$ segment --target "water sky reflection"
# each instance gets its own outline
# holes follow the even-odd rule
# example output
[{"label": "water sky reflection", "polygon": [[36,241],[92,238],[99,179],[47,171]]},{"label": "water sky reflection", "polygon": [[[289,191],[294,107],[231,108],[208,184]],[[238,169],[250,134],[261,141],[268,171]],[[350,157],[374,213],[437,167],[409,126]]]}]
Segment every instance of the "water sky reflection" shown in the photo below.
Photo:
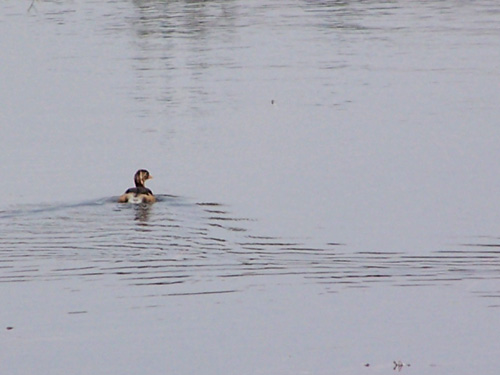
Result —
[{"label": "water sky reflection", "polygon": [[[4,1],[0,6],[2,100],[0,146],[2,185],[0,197],[0,292],[4,303],[0,316],[5,328],[0,341],[0,373],[147,373],[330,374],[388,373],[396,360],[411,364],[400,371],[434,374],[496,374],[498,346],[499,199],[499,117],[500,5],[493,1],[229,1],[118,1],[93,2],[25,1]],[[147,168],[155,177],[150,186],[162,199],[151,207],[118,205],[112,198],[122,193],[138,168]]]}]

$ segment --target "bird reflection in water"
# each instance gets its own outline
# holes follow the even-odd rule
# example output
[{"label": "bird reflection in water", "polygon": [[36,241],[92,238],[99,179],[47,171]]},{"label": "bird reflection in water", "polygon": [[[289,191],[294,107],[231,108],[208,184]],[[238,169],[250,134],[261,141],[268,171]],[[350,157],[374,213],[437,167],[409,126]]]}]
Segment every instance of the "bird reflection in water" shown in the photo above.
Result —
[{"label": "bird reflection in water", "polygon": [[133,206],[133,207],[135,211],[135,215],[134,220],[144,223],[149,221],[150,215],[150,211],[152,206],[151,204],[141,203],[142,204],[137,204]]}]

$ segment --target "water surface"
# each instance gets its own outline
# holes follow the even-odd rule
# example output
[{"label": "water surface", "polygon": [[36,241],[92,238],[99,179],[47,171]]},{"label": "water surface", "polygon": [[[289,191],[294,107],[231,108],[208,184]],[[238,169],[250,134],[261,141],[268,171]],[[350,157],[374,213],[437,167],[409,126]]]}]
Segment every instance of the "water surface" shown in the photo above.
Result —
[{"label": "water surface", "polygon": [[[0,337],[0,372],[12,374],[40,373],[63,374],[73,373],[330,374],[389,373],[400,360],[400,371],[433,374],[496,374],[498,346],[500,207],[498,199],[499,119],[500,7],[495,1],[324,2],[310,1],[136,1],[74,2],[4,1],[0,7],[1,62],[0,167],[3,181],[0,199],[0,320],[4,329]],[[114,201],[131,184],[134,171],[146,167],[155,177],[148,185],[161,199],[152,206],[120,205]]]}]

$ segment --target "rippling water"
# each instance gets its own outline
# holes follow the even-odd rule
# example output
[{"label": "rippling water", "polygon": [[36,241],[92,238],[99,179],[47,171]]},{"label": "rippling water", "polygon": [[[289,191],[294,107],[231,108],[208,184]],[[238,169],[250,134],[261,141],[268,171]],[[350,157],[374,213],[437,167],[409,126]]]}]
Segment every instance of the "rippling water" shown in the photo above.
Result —
[{"label": "rippling water", "polygon": [[[248,228],[249,219],[235,217],[224,205],[217,203],[194,203],[176,196],[159,196],[158,204],[140,205],[119,204],[110,198],[70,205],[32,206],[1,212],[0,231],[2,238],[0,242],[1,282],[25,282],[59,280],[63,278],[99,279],[104,275],[112,275],[117,282],[132,286],[165,285],[165,294],[242,292],[249,287],[271,283],[280,283],[283,276],[294,276],[295,282],[320,283],[325,291],[338,292],[347,287],[368,287],[378,282],[396,286],[432,286],[467,280],[498,279],[500,266],[500,242],[496,239],[481,239],[480,243],[456,244],[457,250],[442,250],[423,255],[398,252],[350,251],[347,245],[339,243],[312,244],[307,240],[262,236]],[[235,284],[227,283],[223,289],[213,288],[228,278],[243,280]]]},{"label": "rippling water", "polygon": [[[496,172],[500,141],[499,114],[500,8],[496,1],[233,1],[5,1],[0,4],[1,77],[0,146],[0,300],[0,374],[136,373],[265,374],[381,374],[396,370],[432,374],[496,374],[499,343],[500,202],[497,198],[500,174]],[[116,198],[137,168],[148,168],[156,178],[150,184],[160,201],[150,206],[117,204]]]}]

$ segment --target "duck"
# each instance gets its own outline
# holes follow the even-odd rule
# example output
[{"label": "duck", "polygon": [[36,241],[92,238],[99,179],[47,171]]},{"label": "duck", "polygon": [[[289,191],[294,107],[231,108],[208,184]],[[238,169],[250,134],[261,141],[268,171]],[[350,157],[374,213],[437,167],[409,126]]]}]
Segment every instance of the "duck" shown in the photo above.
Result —
[{"label": "duck", "polygon": [[134,176],[135,187],[130,188],[125,191],[125,193],[118,198],[118,203],[153,203],[157,201],[151,190],[145,187],[145,182],[153,177],[148,170],[143,169],[139,169]]}]

